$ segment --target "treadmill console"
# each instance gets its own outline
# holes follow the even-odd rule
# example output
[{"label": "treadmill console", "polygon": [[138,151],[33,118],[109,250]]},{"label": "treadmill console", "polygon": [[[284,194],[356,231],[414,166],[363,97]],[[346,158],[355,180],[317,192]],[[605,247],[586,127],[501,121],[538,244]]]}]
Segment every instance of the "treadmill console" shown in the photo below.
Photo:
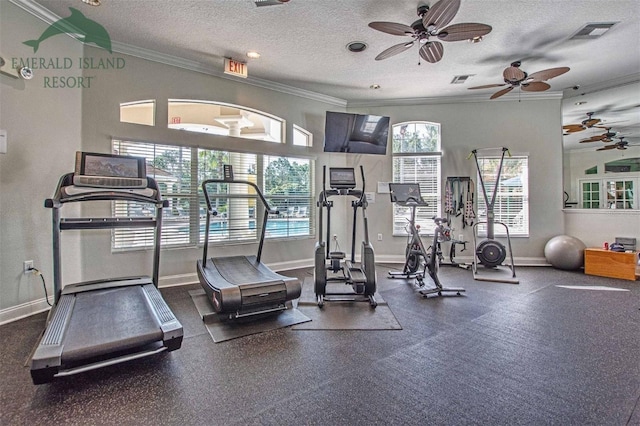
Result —
[{"label": "treadmill console", "polygon": [[353,168],[330,168],[329,173],[330,188],[335,189],[352,189],[356,187],[356,183],[355,172]]}]

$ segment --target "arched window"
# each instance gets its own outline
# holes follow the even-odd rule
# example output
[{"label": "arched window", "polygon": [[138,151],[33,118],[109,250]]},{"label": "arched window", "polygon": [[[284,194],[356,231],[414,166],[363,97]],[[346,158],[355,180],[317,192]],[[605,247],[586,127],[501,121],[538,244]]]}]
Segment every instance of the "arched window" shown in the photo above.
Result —
[{"label": "arched window", "polygon": [[[441,208],[441,157],[440,124],[422,121],[400,123],[392,126],[393,142],[393,183],[419,183],[423,199],[427,202],[428,206],[418,208],[416,214],[416,223],[426,230],[433,229],[432,216],[440,216]],[[405,227],[410,214],[409,208],[394,204],[393,225],[393,235],[406,235]]]},{"label": "arched window", "polygon": [[168,128],[217,135],[224,135],[280,143],[284,142],[284,119],[259,111],[240,106],[212,101],[179,99],[168,99]]}]

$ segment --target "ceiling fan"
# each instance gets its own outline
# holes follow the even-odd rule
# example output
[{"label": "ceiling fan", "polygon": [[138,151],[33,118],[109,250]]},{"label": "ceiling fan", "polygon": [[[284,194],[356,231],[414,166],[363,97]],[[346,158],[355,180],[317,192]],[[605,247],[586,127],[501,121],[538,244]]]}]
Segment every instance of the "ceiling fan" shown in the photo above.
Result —
[{"label": "ceiling fan", "polygon": [[585,143],[602,141],[603,142],[610,142],[614,139],[611,139],[616,136],[618,132],[613,132],[611,131],[611,127],[602,127],[596,126],[594,127],[602,128],[606,129],[606,132],[600,135],[596,135],[579,141],[579,143]]},{"label": "ceiling fan", "polygon": [[629,142],[624,140],[624,137],[620,137],[618,142],[596,149],[596,151],[612,150],[613,149],[625,150],[630,146],[635,146],[633,145],[629,145]]},{"label": "ceiling fan", "polygon": [[563,130],[568,133],[572,133],[584,130],[592,127],[601,122],[601,119],[593,118],[594,112],[587,112],[587,119],[583,120],[580,124],[569,124],[563,126]]},{"label": "ceiling fan", "polygon": [[548,69],[529,74],[520,69],[521,61],[515,61],[508,67],[504,69],[503,73],[504,83],[498,84],[493,84],[471,87],[468,89],[479,89],[499,87],[508,85],[509,87],[500,90],[492,95],[489,99],[495,99],[509,92],[519,86],[523,91],[538,92],[548,90],[551,86],[543,81],[545,81],[563,74],[569,71],[570,67],[561,67]]},{"label": "ceiling fan", "polygon": [[460,6],[460,0],[440,0],[431,7],[421,3],[417,8],[417,14],[421,17],[410,25],[391,22],[377,21],[369,23],[369,27],[388,34],[402,36],[409,36],[413,40],[394,45],[378,54],[374,60],[383,60],[407,50],[416,43],[420,45],[419,54],[421,58],[430,63],[435,63],[441,60],[443,56],[443,45],[438,40],[449,42],[467,40],[474,42],[480,41],[484,35],[488,34],[492,30],[491,26],[478,23],[465,23],[455,24],[445,27],[455,16]]}]

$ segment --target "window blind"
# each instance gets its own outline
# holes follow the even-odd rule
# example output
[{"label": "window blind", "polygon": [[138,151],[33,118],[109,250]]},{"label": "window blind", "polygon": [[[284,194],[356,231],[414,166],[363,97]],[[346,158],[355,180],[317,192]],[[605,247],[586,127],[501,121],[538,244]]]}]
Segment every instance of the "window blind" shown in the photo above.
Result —
[{"label": "window blind", "polygon": [[[222,165],[232,164],[235,179],[249,181],[259,186],[269,202],[279,208],[281,212],[278,216],[269,219],[266,238],[282,238],[313,235],[315,229],[312,218],[313,194],[313,164],[311,160],[266,156],[248,153],[242,153],[129,141],[113,140],[113,153],[145,157],[147,164],[147,175],[155,179],[164,199],[168,200],[169,206],[164,208],[161,246],[166,247],[193,246],[203,243],[206,219],[206,204],[201,185],[205,179],[222,179]],[[215,243],[253,241],[259,238],[264,212],[253,188],[247,185],[237,184],[218,183],[207,186],[213,204],[218,213],[210,224],[210,241]],[[112,250],[123,250],[153,247],[153,229],[129,228],[119,228],[112,231]],[[113,204],[113,214],[120,217],[137,216],[154,216],[153,206],[116,200]]]},{"label": "window blind", "polygon": [[[416,208],[416,223],[423,233],[432,233],[435,226],[432,219],[435,216],[440,216],[441,206],[441,163],[440,140],[440,124],[421,121],[400,123],[393,126],[393,183],[416,183],[420,185],[421,194],[428,206]],[[393,204],[393,235],[407,235],[406,229],[411,213],[411,209]]]}]

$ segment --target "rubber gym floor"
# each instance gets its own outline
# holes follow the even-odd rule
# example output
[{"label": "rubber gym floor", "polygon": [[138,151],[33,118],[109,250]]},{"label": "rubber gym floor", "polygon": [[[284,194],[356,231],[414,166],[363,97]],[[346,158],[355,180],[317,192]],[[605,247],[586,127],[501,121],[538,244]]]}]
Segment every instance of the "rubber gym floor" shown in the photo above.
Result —
[{"label": "rubber gym floor", "polygon": [[[284,328],[215,344],[199,317],[188,291],[200,288],[197,284],[160,290],[185,329],[184,342],[179,350],[64,378],[38,387],[32,384],[26,360],[44,327],[45,313],[0,326],[1,349],[0,354],[0,425],[76,424],[87,425],[355,425],[359,424],[438,425],[640,425],[640,284],[542,267],[517,268],[520,285],[473,280],[471,271],[443,266],[439,275],[443,285],[465,287],[464,295],[422,298],[408,280],[388,280],[385,274],[401,265],[377,265],[378,289],[403,329],[399,330],[299,330]],[[282,272],[304,280],[312,275],[311,268]]]}]

